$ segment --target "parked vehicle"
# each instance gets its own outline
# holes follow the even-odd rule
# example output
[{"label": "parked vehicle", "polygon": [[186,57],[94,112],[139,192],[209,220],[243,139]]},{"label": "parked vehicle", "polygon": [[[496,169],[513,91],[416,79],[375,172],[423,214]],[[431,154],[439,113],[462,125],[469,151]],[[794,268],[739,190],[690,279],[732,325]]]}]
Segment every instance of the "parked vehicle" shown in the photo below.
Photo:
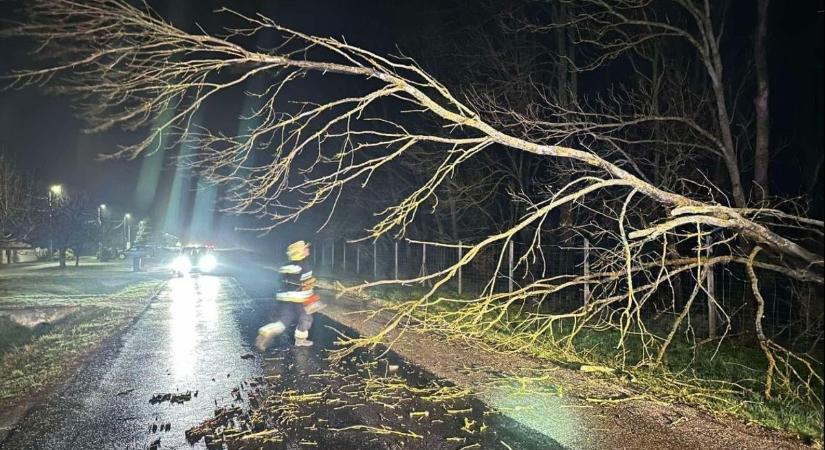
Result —
[{"label": "parked vehicle", "polygon": [[190,245],[181,247],[179,254],[172,260],[170,268],[175,276],[184,276],[189,274],[210,273],[214,271],[218,265],[217,259],[211,246],[197,245]]}]

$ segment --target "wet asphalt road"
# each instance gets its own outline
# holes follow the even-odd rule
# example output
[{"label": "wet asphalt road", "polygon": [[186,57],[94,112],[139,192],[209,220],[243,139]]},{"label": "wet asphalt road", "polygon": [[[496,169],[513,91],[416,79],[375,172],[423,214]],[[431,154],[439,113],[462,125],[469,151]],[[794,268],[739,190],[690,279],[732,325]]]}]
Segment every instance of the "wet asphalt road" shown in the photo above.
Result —
[{"label": "wet asphalt road", "polygon": [[[175,278],[130,328],[111,346],[100,353],[60,392],[54,394],[32,410],[3,444],[3,449],[142,449],[159,437],[163,448],[188,448],[183,432],[211,414],[216,403],[228,402],[231,390],[240,380],[261,373],[259,363],[253,359],[241,359],[250,350],[237,325],[239,314],[253,309],[253,303],[230,277]],[[197,391],[197,396],[182,404],[150,404],[149,400],[156,393],[181,393]],[[171,430],[151,432],[153,425],[164,428],[168,422]]]},{"label": "wet asphalt road", "polygon": [[[146,449],[160,438],[159,448],[206,448],[203,439],[191,446],[186,442],[184,431],[212,416],[216,407],[237,403],[231,391],[243,382],[267,374],[278,373],[282,384],[278,389],[312,390],[314,384],[335,383],[322,377],[306,376],[329,370],[324,349],[334,347],[335,334],[326,326],[334,324],[319,316],[312,330],[316,348],[292,348],[286,336],[263,358],[251,349],[257,327],[271,319],[274,305],[269,295],[275,286],[272,277],[246,270],[235,272],[236,277],[210,276],[173,279],[134,324],[89,362],[66,386],[34,408],[0,446],[4,449]],[[497,414],[490,414],[478,401],[470,400],[474,414],[485,419],[490,429],[482,443],[484,448],[509,448],[495,444],[506,441],[511,448],[538,449],[561,448],[557,444]],[[433,440],[399,444],[400,439],[383,438],[380,443],[358,434],[332,433],[313,437],[319,448],[433,448]],[[342,423],[376,425],[384,416],[375,408],[367,407],[361,410],[335,412],[329,409],[318,414]],[[402,376],[419,383],[430,375],[391,356],[394,363],[402,365]],[[149,403],[155,394],[180,394],[191,392],[191,399],[177,405],[169,402]],[[455,434],[448,423],[432,427],[418,423],[417,428],[427,434]],[[280,448],[302,448],[297,438],[287,440]],[[442,444],[439,448],[462,448],[465,444]]]}]

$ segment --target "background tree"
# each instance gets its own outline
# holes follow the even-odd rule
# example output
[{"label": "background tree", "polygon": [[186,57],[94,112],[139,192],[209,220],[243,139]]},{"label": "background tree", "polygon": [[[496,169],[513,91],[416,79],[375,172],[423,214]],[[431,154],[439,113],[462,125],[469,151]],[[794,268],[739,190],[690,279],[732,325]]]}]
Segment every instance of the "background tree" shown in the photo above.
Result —
[{"label": "background tree", "polygon": [[[806,209],[810,201],[789,202],[787,198],[770,198],[767,171],[776,148],[770,148],[766,61],[767,1],[749,11],[753,4],[730,2],[705,3],[686,1],[660,2],[625,1],[553,2],[526,0],[505,3],[491,2],[470,9],[461,1],[454,7],[471,16],[461,29],[438,23],[421,35],[438,37],[418,39],[410,48],[425,48],[416,59],[437,72],[446,85],[470,98],[485,119],[527,140],[585,147],[657,187],[714,203],[733,204],[747,196],[754,206],[776,205],[789,212]],[[593,235],[583,227],[570,225],[598,221],[598,211],[561,207],[551,220],[560,226],[546,234],[543,241],[574,246],[579,234]],[[528,158],[528,167],[541,169],[525,178],[547,186],[568,184],[570,171],[562,164],[538,164]],[[637,206],[626,213],[641,222],[657,213]],[[738,310],[749,316],[755,314],[753,299],[743,297]],[[489,151],[489,166],[509,158]],[[670,241],[668,252],[675,255],[685,252],[675,241]],[[682,274],[674,278],[675,291],[690,295],[682,287]],[[514,217],[499,216],[500,223],[515,224],[522,211]],[[742,32],[753,37],[753,47],[743,46]],[[817,248],[820,236],[815,232],[805,237]],[[539,202],[546,191],[538,190],[527,197]],[[701,49],[696,48],[709,35],[718,37]],[[725,147],[727,133],[732,133],[734,146]],[[563,128],[559,123],[577,124],[578,131]],[[765,289],[775,289],[770,278],[762,281]],[[724,87],[721,91],[710,84],[715,79]],[[736,179],[751,190],[735,188]],[[731,118],[720,127],[720,116]],[[753,26],[742,17],[754,17]]]},{"label": "background tree", "polygon": [[93,248],[97,248],[99,228],[95,208],[91,203],[88,196],[84,193],[73,190],[71,193],[62,195],[53,201],[52,210],[52,233],[54,237],[54,245],[58,253],[59,267],[66,268],[67,251],[72,250],[75,262],[75,267],[79,265],[81,253]]},{"label": "background tree", "polygon": [[149,218],[144,218],[139,221],[134,244],[137,247],[148,247],[154,244],[154,233],[151,222]]},{"label": "background tree", "polygon": [[[0,245],[18,242],[29,242],[44,223],[44,214],[42,202],[36,195],[35,181],[31,175],[22,173],[7,157],[0,155]],[[7,261],[12,261],[11,252],[7,251]]]}]

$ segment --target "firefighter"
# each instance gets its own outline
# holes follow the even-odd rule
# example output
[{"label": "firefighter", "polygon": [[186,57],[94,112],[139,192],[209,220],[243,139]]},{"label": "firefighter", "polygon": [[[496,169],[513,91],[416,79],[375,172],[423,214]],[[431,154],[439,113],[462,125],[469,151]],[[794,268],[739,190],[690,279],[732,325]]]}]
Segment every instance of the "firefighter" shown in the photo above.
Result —
[{"label": "firefighter", "polygon": [[313,343],[309,338],[309,330],[313,321],[312,314],[325,306],[314,290],[315,279],[308,261],[308,257],[310,253],[309,245],[303,241],[296,241],[287,248],[289,263],[278,269],[281,276],[282,288],[275,298],[281,302],[279,320],[261,327],[256,340],[256,347],[263,352],[276,337],[285,331],[297,319],[297,323],[294,334],[296,347],[311,347]]}]

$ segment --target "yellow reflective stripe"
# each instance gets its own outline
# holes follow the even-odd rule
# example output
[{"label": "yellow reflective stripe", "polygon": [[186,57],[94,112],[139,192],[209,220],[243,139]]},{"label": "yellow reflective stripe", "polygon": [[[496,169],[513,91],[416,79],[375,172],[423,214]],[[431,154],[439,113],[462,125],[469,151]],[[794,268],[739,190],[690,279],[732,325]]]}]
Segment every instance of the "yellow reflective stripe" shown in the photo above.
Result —
[{"label": "yellow reflective stripe", "polygon": [[301,266],[297,265],[287,265],[280,268],[279,267],[279,272],[282,273],[292,274],[296,274],[301,272]]}]

